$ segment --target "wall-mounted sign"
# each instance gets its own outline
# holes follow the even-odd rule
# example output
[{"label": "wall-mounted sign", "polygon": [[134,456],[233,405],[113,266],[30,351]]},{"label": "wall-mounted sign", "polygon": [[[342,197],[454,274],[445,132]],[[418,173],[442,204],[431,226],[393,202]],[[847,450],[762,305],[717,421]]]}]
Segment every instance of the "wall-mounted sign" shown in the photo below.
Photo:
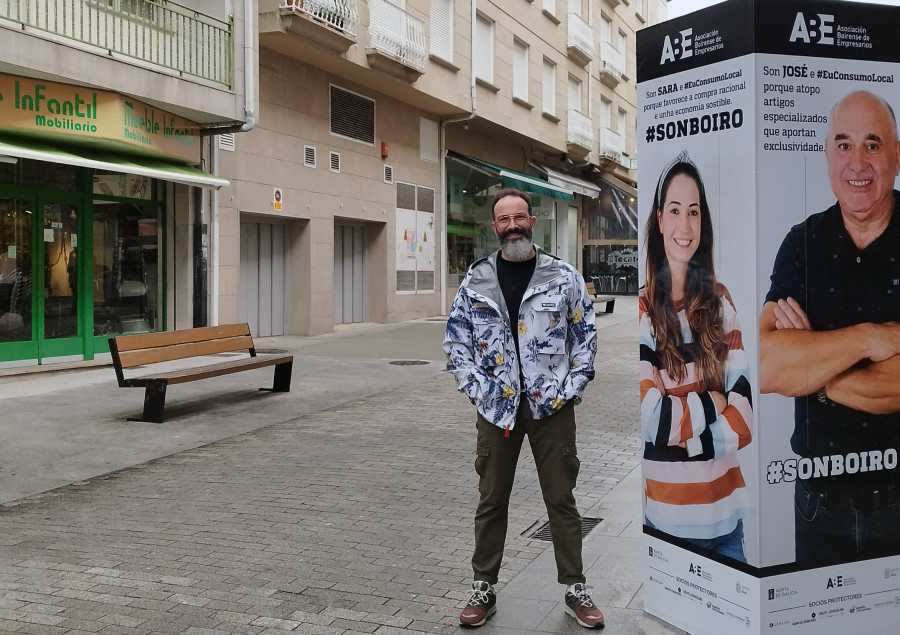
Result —
[{"label": "wall-mounted sign", "polygon": [[0,74],[0,129],[65,137],[71,140],[99,140],[112,142],[125,148],[137,148],[146,152],[170,157],[192,164],[200,163],[200,129],[199,124],[119,94],[95,89],[22,77]]},{"label": "wall-mounted sign", "polygon": [[274,188],[273,195],[273,206],[275,211],[282,211],[282,190],[279,188]]}]

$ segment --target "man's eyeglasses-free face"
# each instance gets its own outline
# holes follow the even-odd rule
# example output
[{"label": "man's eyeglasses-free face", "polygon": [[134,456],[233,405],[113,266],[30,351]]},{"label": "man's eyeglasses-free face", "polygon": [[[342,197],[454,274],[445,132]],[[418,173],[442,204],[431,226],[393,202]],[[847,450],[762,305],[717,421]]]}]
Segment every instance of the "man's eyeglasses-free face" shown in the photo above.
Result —
[{"label": "man's eyeglasses-free face", "polygon": [[501,228],[509,226],[513,222],[517,225],[527,225],[532,217],[526,214],[516,214],[514,215],[510,215],[498,217],[493,221],[496,226]]}]

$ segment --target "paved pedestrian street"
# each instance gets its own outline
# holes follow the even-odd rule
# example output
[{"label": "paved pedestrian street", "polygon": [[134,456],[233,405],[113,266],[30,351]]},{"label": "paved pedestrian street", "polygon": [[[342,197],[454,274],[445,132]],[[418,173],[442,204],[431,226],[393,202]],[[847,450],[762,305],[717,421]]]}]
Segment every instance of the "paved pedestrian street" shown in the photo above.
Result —
[{"label": "paved pedestrian street", "polygon": [[[477,495],[474,469],[474,409],[447,373],[423,372],[399,386],[332,405],[323,402],[319,410],[12,501],[0,506],[0,632],[35,634],[183,634],[187,635],[305,633],[325,635],[459,632],[457,618],[471,580],[472,518]],[[582,475],[576,493],[584,516],[603,515],[603,499],[635,469],[639,457],[635,324],[628,321],[601,328],[596,377],[577,412]],[[525,446],[512,502],[507,550],[498,588],[498,612],[481,633],[581,632],[561,610],[562,587],[557,584],[549,542],[520,535],[546,517],[529,450]],[[630,520],[608,518],[589,534],[585,543],[586,567],[603,568],[603,550],[595,541],[628,530],[630,554],[615,554],[624,581],[595,585],[595,597],[607,614],[607,633],[679,633],[640,611],[639,531]],[[302,372],[284,399],[304,399]],[[512,594],[518,582],[520,589],[504,613],[504,587]],[[536,580],[541,600],[527,601]],[[444,324],[428,324],[439,339]]]}]

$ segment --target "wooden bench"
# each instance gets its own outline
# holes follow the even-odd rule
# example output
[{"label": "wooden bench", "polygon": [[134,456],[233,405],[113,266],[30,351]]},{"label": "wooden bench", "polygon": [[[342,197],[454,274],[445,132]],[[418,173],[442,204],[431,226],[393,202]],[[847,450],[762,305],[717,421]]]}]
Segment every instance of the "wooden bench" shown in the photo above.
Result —
[{"label": "wooden bench", "polygon": [[588,292],[592,296],[592,301],[595,303],[605,303],[605,313],[613,313],[616,298],[615,296],[605,295],[599,295],[593,282],[585,282]]},{"label": "wooden bench", "polygon": [[[177,331],[119,336],[109,339],[109,345],[119,387],[145,387],[143,415],[140,420],[157,423],[162,423],[167,386],[182,383],[275,365],[273,387],[269,390],[286,393],[290,390],[293,356],[278,354],[257,355],[248,324],[238,324],[196,328]],[[213,354],[247,352],[251,356],[189,368],[125,378],[123,370],[132,368],[176,360],[189,359]]]}]

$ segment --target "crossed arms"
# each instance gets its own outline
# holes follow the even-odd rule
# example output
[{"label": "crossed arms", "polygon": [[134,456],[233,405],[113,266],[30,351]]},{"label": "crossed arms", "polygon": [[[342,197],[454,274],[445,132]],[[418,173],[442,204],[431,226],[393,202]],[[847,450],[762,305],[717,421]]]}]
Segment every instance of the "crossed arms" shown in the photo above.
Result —
[{"label": "crossed arms", "polygon": [[828,398],[847,407],[875,414],[885,414],[900,411],[900,322],[890,322],[881,324],[863,323],[831,331],[813,331],[805,312],[792,297],[765,303],[759,322],[760,350],[760,390],[764,393],[775,392],[788,396],[805,396],[824,388]]}]

